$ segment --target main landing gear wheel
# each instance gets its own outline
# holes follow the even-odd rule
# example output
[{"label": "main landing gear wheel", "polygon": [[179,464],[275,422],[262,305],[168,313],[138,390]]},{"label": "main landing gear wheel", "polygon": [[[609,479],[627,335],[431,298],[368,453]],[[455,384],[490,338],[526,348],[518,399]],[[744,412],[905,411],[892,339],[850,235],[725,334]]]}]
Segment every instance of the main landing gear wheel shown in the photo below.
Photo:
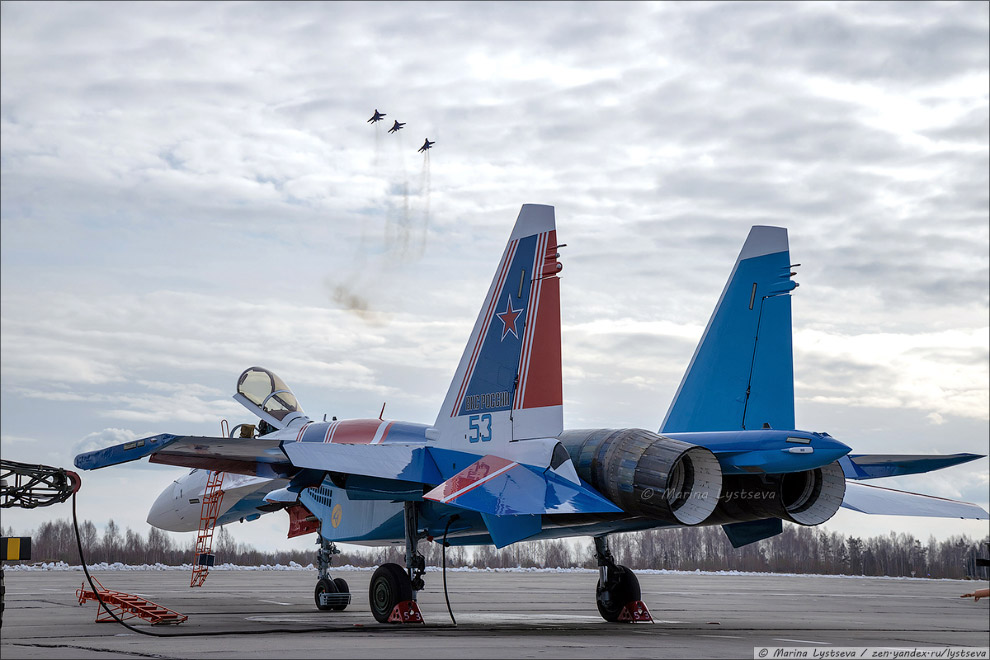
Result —
[{"label": "main landing gear wheel", "polygon": [[609,571],[609,580],[604,586],[600,578],[596,588],[596,601],[600,614],[606,621],[617,622],[624,606],[631,602],[641,600],[641,589],[637,578],[631,570],[621,565],[617,565]]},{"label": "main landing gear wheel", "polygon": [[[321,601],[321,594],[326,593],[338,593],[339,590],[336,584],[336,580],[331,580],[323,578],[318,580],[314,595],[317,608],[322,611],[328,611],[336,609],[343,609],[343,607],[328,605],[323,605]],[[344,584],[346,593],[346,582]]]},{"label": "main landing gear wheel", "polygon": [[380,623],[387,623],[392,611],[398,603],[405,601],[412,600],[413,594],[411,581],[406,570],[397,564],[390,563],[381,565],[374,573],[369,586],[369,600],[372,612],[376,620]]}]

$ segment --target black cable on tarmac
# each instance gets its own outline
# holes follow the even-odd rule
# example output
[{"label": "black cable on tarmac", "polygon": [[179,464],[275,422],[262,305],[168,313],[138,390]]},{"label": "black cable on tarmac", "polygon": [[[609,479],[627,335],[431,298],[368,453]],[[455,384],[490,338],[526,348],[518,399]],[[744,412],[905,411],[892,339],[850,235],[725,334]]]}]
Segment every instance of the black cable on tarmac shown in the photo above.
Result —
[{"label": "black cable on tarmac", "polygon": [[442,546],[442,571],[444,594],[447,608],[452,622],[455,628],[457,624],[453,614],[449,600],[447,588],[446,569],[446,550],[448,546],[447,537],[450,525],[460,516],[455,514],[448,521],[445,528]]},{"label": "black cable on tarmac", "polygon": [[166,638],[171,637],[183,637],[260,634],[289,633],[340,632],[343,628],[321,627],[298,629],[254,629],[223,631],[211,631],[183,632],[166,634],[140,629],[125,622],[113,612],[109,608],[100,596],[100,592],[96,588],[88,569],[84,555],[78,526],[76,508],[76,494],[72,493],[72,502],[73,523],[81,565],[88,581],[101,607],[119,624],[136,633],[149,636]]}]

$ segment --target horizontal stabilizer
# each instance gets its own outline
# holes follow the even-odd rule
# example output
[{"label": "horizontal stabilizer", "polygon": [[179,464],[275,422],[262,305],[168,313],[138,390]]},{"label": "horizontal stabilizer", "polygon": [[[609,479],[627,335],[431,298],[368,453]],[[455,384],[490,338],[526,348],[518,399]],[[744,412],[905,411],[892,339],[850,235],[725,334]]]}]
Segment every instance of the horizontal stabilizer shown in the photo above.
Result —
[{"label": "horizontal stabilizer", "polygon": [[902,515],[926,517],[981,519],[988,519],[988,513],[978,505],[942,498],[891,489],[855,482],[848,482],[842,506],[852,510],[874,515]]},{"label": "horizontal stabilizer", "polygon": [[581,513],[622,512],[622,510],[585,483],[573,483],[548,469],[527,465],[488,454],[424,495],[425,499],[482,513],[500,516],[513,516],[558,513]]},{"label": "horizontal stabilizer", "polygon": [[499,516],[483,513],[482,517],[487,527],[493,543],[497,549],[531,537],[540,532],[542,528],[541,516],[537,515],[507,516]]},{"label": "horizontal stabilizer", "polygon": [[851,454],[839,460],[840,465],[843,469],[846,478],[860,480],[923,473],[965,463],[983,457],[977,454],[960,453],[949,455],[883,455]]}]

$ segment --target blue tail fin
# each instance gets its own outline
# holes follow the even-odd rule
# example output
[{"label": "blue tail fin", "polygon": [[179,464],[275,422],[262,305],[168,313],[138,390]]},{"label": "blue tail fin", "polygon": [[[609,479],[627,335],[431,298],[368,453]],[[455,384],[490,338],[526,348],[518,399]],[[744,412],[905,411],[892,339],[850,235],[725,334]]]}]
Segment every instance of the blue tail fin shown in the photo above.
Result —
[{"label": "blue tail fin", "polygon": [[562,398],[558,261],[554,209],[550,206],[526,204],[521,209],[434,427],[438,446],[479,453],[498,453],[513,441],[537,438],[555,438],[562,431]]},{"label": "blue tail fin", "polygon": [[790,293],[798,284],[793,283],[786,228],[753,226],[748,236],[661,427],[661,433],[754,429],[769,428],[794,429],[794,404]]}]

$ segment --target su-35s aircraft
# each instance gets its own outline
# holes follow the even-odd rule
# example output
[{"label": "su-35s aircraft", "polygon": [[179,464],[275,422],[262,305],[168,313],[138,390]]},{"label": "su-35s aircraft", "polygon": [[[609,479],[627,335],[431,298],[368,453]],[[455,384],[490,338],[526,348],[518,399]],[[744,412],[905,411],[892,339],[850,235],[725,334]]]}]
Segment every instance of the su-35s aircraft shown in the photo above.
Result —
[{"label": "su-35s aircraft", "polygon": [[405,545],[405,567],[386,563],[375,570],[368,590],[372,614],[381,623],[414,600],[424,585],[425,562],[417,546],[424,539],[456,545],[493,544],[499,548],[519,541],[578,536],[593,536],[600,573],[596,590],[597,609],[608,622],[630,618],[631,607],[642,608],[639,582],[631,570],[615,563],[607,545],[610,534],[661,527],[720,524],[736,548],[781,533],[783,520],[803,525],[823,524],[842,506],[865,513],[987,519],[987,513],[976,505],[863,484],[864,480],[931,471],[979,458],[972,454],[920,456],[851,454],[849,447],[826,433],[795,430],[790,295],[795,287],[785,228],[753,226],[658,433],[635,428],[563,430],[559,293],[559,254],[552,206],[523,205],[436,420],[428,424],[373,419],[315,421],[306,416],[288,387],[270,371],[254,366],[241,374],[234,397],[260,419],[257,432],[243,424],[227,437],[159,435],[77,456],[74,465],[87,471],[150,456],[151,462],[194,468],[158,497],[148,521],[168,530],[196,530],[206,478],[210,471],[226,472],[219,525],[283,508],[290,513],[290,536],[316,531],[320,546],[316,604],[322,609],[343,609],[327,596],[348,590],[344,580],[330,578],[329,563],[336,542]]}]

